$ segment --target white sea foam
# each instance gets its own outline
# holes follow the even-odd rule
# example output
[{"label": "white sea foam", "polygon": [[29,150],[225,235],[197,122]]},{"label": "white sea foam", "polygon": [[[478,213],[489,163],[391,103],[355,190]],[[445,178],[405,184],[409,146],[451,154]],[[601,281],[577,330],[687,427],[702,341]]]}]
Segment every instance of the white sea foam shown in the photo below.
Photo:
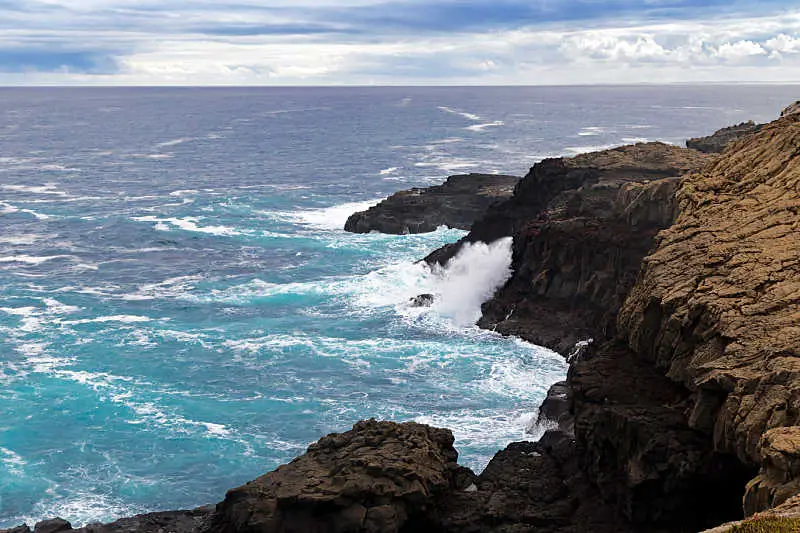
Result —
[{"label": "white sea foam", "polygon": [[12,450],[4,447],[0,447],[0,461],[6,468],[7,472],[14,476],[24,476],[24,468],[28,463],[18,454]]},{"label": "white sea foam", "polygon": [[[43,195],[68,196],[68,193],[57,189],[55,184],[49,183],[40,186],[18,185],[2,185],[0,188],[12,191]],[[55,165],[50,165],[48,166],[55,167]],[[47,167],[48,165],[46,165],[41,168]]]},{"label": "white sea foam", "polygon": [[131,315],[112,315],[110,316],[104,316],[88,319],[83,319],[68,321],[62,321],[61,323],[65,325],[76,325],[94,323],[105,323],[109,322],[130,323],[137,323],[148,322],[156,320],[169,320],[168,318],[156,319],[147,316]]},{"label": "white sea foam", "polygon": [[464,112],[445,106],[438,106],[438,110],[439,109],[448,113],[455,114],[461,116],[470,120],[478,122],[482,120],[480,116],[472,113]]},{"label": "white sea foam", "polygon": [[625,143],[633,144],[638,143],[645,143],[649,142],[649,139],[641,137],[624,137],[620,140]]},{"label": "white sea foam", "polygon": [[324,208],[304,210],[274,212],[276,218],[317,229],[330,230],[342,230],[346,221],[353,213],[366,210],[380,202],[380,199],[342,204]]},{"label": "white sea foam", "polygon": [[399,170],[399,167],[391,167],[381,170],[379,174],[382,176],[386,176],[394,173]]},{"label": "white sea foam", "polygon": [[159,147],[169,147],[178,145],[197,140],[196,138],[192,137],[182,137],[155,144]]},{"label": "white sea foam", "polygon": [[606,132],[604,127],[590,126],[592,127],[586,127],[582,128],[578,134],[580,136],[596,136]]},{"label": "white sea foam", "polygon": [[485,129],[493,127],[499,127],[505,125],[505,121],[498,120],[492,122],[472,125],[465,128],[465,129],[476,132],[483,132]]},{"label": "white sea foam", "polygon": [[11,256],[6,256],[0,257],[0,263],[21,263],[33,265],[38,265],[42,263],[58,259],[74,259],[74,256],[66,255],[40,256],[22,255],[15,255]]},{"label": "white sea foam", "polygon": [[219,236],[235,236],[244,234],[245,232],[232,227],[219,225],[205,226],[199,226],[203,217],[188,217],[178,218],[176,217],[162,218],[154,216],[143,216],[139,217],[133,217],[132,220],[144,222],[151,222],[155,223],[154,229],[161,231],[172,231],[170,225],[185,231],[204,233]]}]

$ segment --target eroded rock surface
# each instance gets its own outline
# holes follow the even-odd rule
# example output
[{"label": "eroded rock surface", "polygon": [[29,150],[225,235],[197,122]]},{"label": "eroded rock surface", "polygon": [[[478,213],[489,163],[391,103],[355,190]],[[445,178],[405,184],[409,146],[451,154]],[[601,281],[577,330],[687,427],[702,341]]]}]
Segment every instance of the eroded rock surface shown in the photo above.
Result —
[{"label": "eroded rock surface", "polygon": [[357,233],[368,233],[372,231],[393,234],[408,234],[432,232],[440,226],[469,230],[475,220],[481,217],[492,204],[510,197],[519,178],[511,176],[478,174],[450,176],[442,185],[425,188],[416,188],[396,193],[370,209],[351,215],[344,226],[346,231]]},{"label": "eroded rock surface", "polygon": [[[462,242],[491,241],[510,235],[514,236],[512,277],[483,308],[482,327],[522,338],[567,354],[578,341],[604,338],[613,334],[617,310],[635,280],[642,259],[651,249],[657,232],[671,223],[675,216],[674,192],[678,183],[676,177],[703,164],[709,157],[696,151],[657,143],[645,143],[568,158],[549,159],[537,164],[517,186],[512,198],[491,208]],[[457,252],[461,243],[439,249],[426,259],[430,262],[445,262]]]},{"label": "eroded rock surface", "polygon": [[711,135],[705,137],[693,138],[686,141],[687,147],[707,153],[720,153],[724,151],[729,144],[759,131],[765,125],[756,123],[752,121],[748,121],[740,124],[720,129]]},{"label": "eroded rock surface", "polygon": [[388,533],[420,530],[430,519],[431,513],[440,500],[454,490],[467,487],[471,481],[472,473],[458,466],[451,432],[414,423],[397,424],[372,420],[358,423],[347,433],[329,435],[310,447],[306,454],[268,474],[228,492],[224,501],[218,505],[214,531],[230,533]]}]

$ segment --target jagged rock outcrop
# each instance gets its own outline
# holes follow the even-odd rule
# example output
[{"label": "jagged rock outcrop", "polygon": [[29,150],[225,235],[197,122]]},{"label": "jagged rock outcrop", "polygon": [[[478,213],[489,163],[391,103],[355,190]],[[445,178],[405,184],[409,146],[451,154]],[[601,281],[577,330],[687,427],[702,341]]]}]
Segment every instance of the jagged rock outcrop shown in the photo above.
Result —
[{"label": "jagged rock outcrop", "polygon": [[510,197],[519,178],[514,176],[475,174],[450,176],[442,185],[425,188],[416,188],[398,192],[366,211],[355,213],[348,218],[344,230],[356,233],[368,233],[372,231],[393,234],[406,234],[431,232],[441,226],[469,230],[475,220],[481,217],[492,204]]},{"label": "jagged rock outcrop", "polygon": [[221,533],[389,533],[424,530],[433,510],[442,498],[472,482],[472,473],[457,465],[452,432],[415,423],[398,424],[371,420],[357,423],[351,431],[327,436],[310,446],[306,454],[264,476],[228,492],[223,502],[218,505],[214,528]]},{"label": "jagged rock outcrop", "polygon": [[574,439],[567,433],[560,431],[549,431],[536,443],[526,442],[514,443],[497,453],[470,490],[454,492],[441,505],[432,524],[431,532],[444,533],[567,533],[591,532],[596,533],[641,533],[659,531],[648,527],[636,529],[630,526],[605,503],[601,495],[582,472]]},{"label": "jagged rock outcrop", "polygon": [[721,129],[709,136],[690,139],[686,141],[686,147],[707,153],[720,153],[724,151],[728,145],[747,136],[757,132],[765,126],[751,121],[732,126]]},{"label": "jagged rock outcrop", "polygon": [[[677,186],[677,176],[704,163],[709,157],[696,151],[657,143],[645,143],[569,158],[548,159],[537,164],[517,186],[512,198],[491,208],[462,242],[492,241],[507,235],[514,235],[512,278],[484,307],[480,326],[525,339],[567,353],[578,341],[593,338],[601,339],[612,333],[617,309],[635,280],[642,259],[651,249],[657,232],[671,223],[675,215],[674,191]],[[441,262],[453,257],[461,243],[442,248],[427,258],[428,262]]]}]

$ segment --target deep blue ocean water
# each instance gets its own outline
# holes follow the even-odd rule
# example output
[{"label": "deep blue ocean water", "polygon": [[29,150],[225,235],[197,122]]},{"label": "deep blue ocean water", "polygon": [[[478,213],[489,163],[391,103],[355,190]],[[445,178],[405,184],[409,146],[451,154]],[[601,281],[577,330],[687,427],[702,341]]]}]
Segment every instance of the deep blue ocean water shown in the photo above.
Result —
[{"label": "deep blue ocean water", "polygon": [[[172,89],[0,89],[0,527],[57,515],[79,524],[147,511],[191,507],[221,500],[226,490],[276,467],[328,432],[345,430],[363,417],[421,421],[453,429],[463,463],[480,471],[493,453],[511,441],[535,437],[525,432],[550,383],[563,378],[566,364],[550,351],[472,327],[481,303],[508,274],[509,242],[469,248],[446,271],[430,272],[414,261],[464,233],[445,229],[421,236],[350,235],[340,230],[347,216],[399,189],[440,183],[448,174],[473,171],[523,174],[539,159],[648,139],[676,143],[742,120],[768,121],[800,94],[798,87],[684,87],[522,88]],[[434,309],[409,309],[408,299],[426,291],[441,295]]]}]

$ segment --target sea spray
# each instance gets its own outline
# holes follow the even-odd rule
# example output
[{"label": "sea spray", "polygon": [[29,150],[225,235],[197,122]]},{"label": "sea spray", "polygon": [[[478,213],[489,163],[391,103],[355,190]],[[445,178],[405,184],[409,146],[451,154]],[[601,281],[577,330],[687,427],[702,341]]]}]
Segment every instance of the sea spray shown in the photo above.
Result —
[{"label": "sea spray", "polygon": [[447,317],[459,326],[467,326],[475,323],[481,317],[481,305],[493,295],[495,291],[507,281],[511,275],[512,237],[506,237],[489,244],[481,242],[466,243],[457,254],[443,267],[434,267],[434,272],[439,281],[434,292],[438,297],[435,301],[434,308],[440,315]]}]

